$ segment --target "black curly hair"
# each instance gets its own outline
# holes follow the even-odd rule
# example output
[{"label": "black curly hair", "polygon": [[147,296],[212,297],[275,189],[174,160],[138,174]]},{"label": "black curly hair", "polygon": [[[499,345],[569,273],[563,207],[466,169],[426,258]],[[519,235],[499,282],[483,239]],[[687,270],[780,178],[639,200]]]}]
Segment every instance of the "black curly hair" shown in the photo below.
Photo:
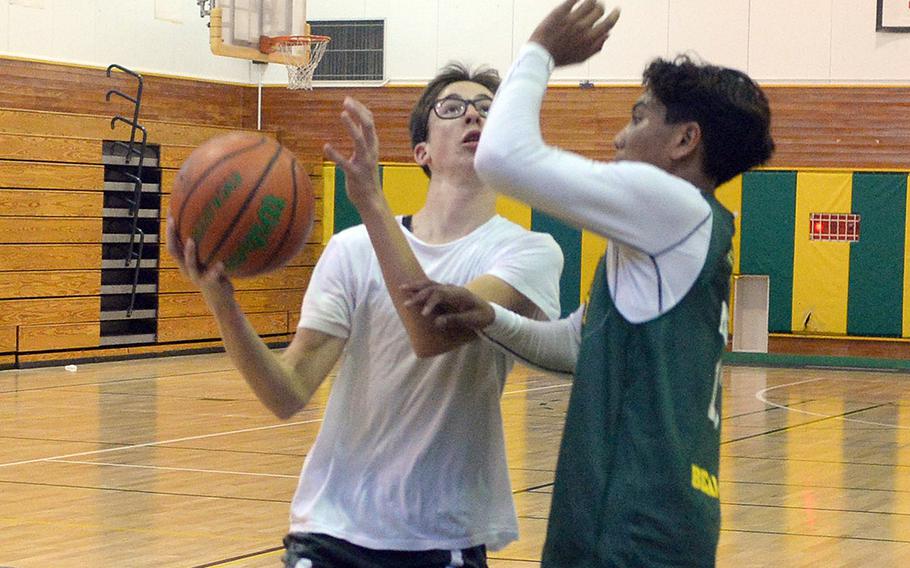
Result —
[{"label": "black curly hair", "polygon": [[771,113],[768,101],[763,91],[750,77],[740,71],[712,65],[698,63],[683,54],[671,61],[659,58],[652,61],[643,72],[643,86],[666,107],[666,122],[672,124],[688,121],[697,122],[701,128],[704,146],[704,171],[719,185],[755,166],[765,163],[774,151],[774,144],[770,132]]}]

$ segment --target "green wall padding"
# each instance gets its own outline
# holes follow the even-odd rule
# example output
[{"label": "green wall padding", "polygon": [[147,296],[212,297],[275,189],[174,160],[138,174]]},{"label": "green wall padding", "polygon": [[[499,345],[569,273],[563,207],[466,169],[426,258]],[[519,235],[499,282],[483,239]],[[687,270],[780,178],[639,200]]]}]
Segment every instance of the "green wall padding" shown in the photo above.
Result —
[{"label": "green wall padding", "polygon": [[[347,228],[361,224],[362,221],[356,209],[348,198],[346,191],[346,176],[344,170],[339,167],[335,167],[335,189],[334,233],[338,233]],[[381,165],[379,168],[380,184],[382,182],[383,168]]]},{"label": "green wall padding", "polygon": [[531,221],[531,230],[550,233],[563,250],[565,260],[560,283],[560,301],[562,317],[572,313],[579,305],[579,294],[581,274],[581,231],[569,226],[554,218],[538,211],[533,210]]},{"label": "green wall padding", "polygon": [[741,274],[769,275],[770,279],[769,320],[769,331],[790,333],[791,329],[792,297],[796,186],[796,171],[770,172],[759,171],[743,173],[740,268]]},{"label": "green wall padding", "polygon": [[851,244],[847,314],[847,334],[859,336],[900,336],[902,331],[902,321],[904,234],[906,226],[906,199],[907,175],[902,173],[855,173],[853,177],[852,202],[852,212],[861,216],[859,240]]}]

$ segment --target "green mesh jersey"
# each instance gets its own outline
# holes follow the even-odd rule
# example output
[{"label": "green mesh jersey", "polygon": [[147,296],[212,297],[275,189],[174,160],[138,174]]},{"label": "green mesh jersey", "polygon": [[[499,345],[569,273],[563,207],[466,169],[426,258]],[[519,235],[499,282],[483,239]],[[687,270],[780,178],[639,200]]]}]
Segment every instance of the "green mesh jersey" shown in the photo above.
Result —
[{"label": "green mesh jersey", "polygon": [[677,305],[653,320],[632,325],[616,310],[607,284],[603,258],[596,273],[582,331],[582,342],[559,458],[543,562],[544,568],[714,566],[720,523],[718,484],[720,405],[720,358],[725,345],[728,294],[731,271],[730,254],[734,219],[712,196],[707,198],[713,212],[710,244],[705,264],[692,288]]}]

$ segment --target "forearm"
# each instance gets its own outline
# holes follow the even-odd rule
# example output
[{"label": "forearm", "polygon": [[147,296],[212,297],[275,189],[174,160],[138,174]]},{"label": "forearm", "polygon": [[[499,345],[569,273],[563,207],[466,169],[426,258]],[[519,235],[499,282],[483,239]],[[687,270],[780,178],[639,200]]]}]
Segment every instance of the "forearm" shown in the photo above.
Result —
[{"label": "forearm", "polygon": [[711,213],[699,190],[686,181],[648,164],[633,162],[598,162],[565,150],[546,145],[541,135],[539,114],[550,71],[549,56],[540,46],[530,44],[523,49],[499,90],[479,145],[475,163],[478,175],[498,191],[507,194],[568,223],[651,254],[657,254],[671,243],[683,238]]},{"label": "forearm", "polygon": [[581,322],[583,311],[582,306],[567,318],[554,321],[544,321],[532,320],[509,311],[495,304],[491,304],[496,315],[493,323],[484,328],[481,333],[483,337],[493,343],[497,348],[529,365],[546,371],[570,375],[574,373],[578,356],[581,338]]},{"label": "forearm", "polygon": [[391,299],[408,334],[415,352],[420,358],[441,354],[476,338],[476,334],[467,330],[456,332],[444,332],[434,327],[428,319],[421,316],[420,310],[406,304],[406,293],[402,291],[402,285],[427,279],[426,275],[402,231],[398,222],[384,199],[378,199],[368,204],[361,204],[358,208],[376,254]]},{"label": "forearm", "polygon": [[209,304],[215,317],[226,351],[234,364],[259,400],[277,417],[287,419],[301,409],[309,400],[321,381],[301,381],[295,376],[293,367],[269,349],[254,329],[236,301],[232,298],[223,299],[215,306]]}]

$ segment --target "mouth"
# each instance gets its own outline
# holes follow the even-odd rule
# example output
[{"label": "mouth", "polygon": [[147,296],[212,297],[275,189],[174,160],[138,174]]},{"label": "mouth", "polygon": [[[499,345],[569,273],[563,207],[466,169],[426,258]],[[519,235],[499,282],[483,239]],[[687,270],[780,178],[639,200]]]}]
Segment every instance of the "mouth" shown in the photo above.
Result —
[{"label": "mouth", "polygon": [[469,132],[463,137],[462,142],[464,144],[468,144],[476,147],[476,146],[480,139],[481,132],[478,130],[474,130]]}]

